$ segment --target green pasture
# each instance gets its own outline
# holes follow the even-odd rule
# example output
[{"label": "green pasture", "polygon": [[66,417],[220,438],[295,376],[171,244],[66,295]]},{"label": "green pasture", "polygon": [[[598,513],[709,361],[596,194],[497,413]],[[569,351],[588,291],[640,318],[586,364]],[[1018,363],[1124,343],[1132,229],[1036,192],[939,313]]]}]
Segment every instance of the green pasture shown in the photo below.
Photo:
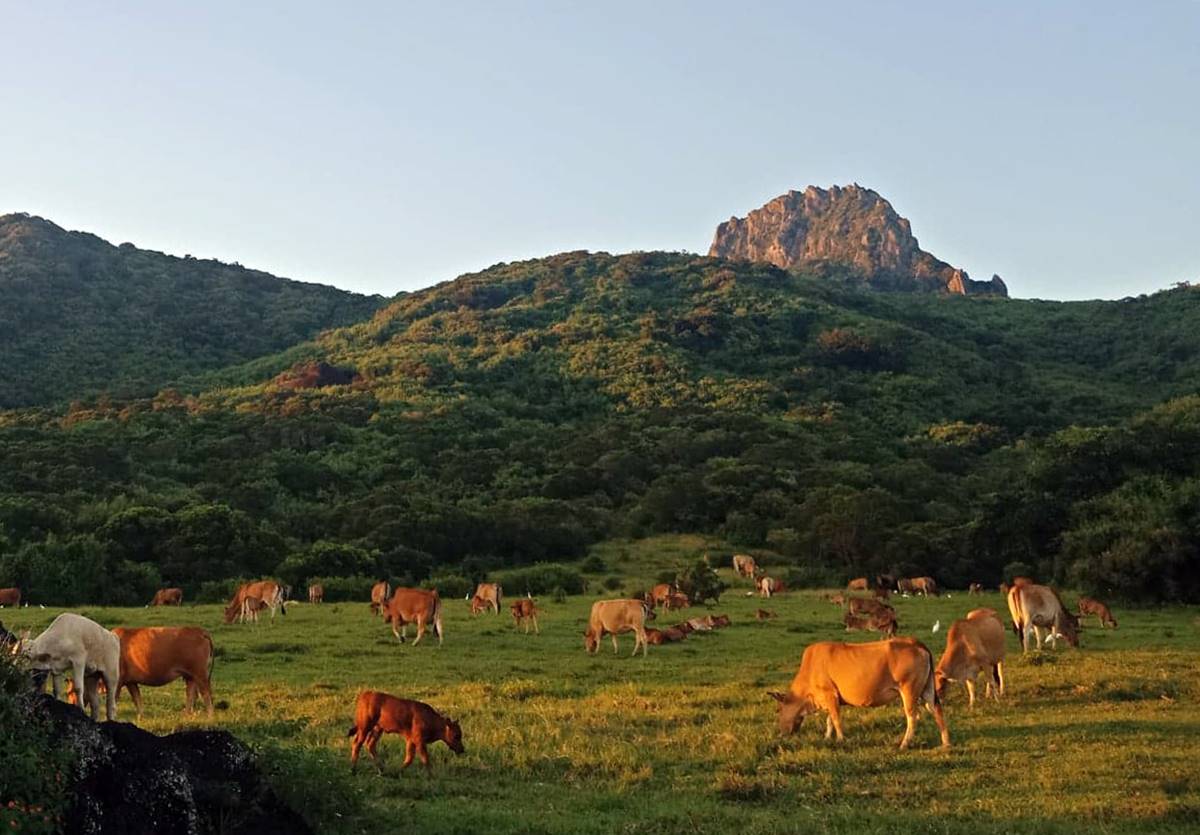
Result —
[{"label": "green pasture", "polygon": [[[215,665],[216,724],[260,748],[279,788],[323,832],[655,833],[882,832],[1197,832],[1200,824],[1200,610],[1183,608],[1115,610],[1121,628],[1113,632],[1088,621],[1079,650],[1062,649],[1023,656],[1010,633],[1007,699],[968,711],[961,687],[947,698],[952,750],[938,750],[935,724],[925,716],[912,751],[895,749],[904,726],[900,706],[846,710],[846,743],[824,741],[823,722],[808,720],[796,737],[780,738],[768,690],[786,688],[806,644],[823,639],[871,640],[876,636],[842,631],[840,610],[813,592],[794,592],[763,602],[747,596],[749,585],[739,581],[711,611],[730,614],[734,626],[629,658],[633,638],[623,635],[619,657],[607,642],[598,656],[585,655],[580,635],[594,595],[540,603],[542,634],[520,634],[507,615],[471,617],[463,600],[445,600],[445,644],[398,645],[365,603],[290,606],[288,615],[256,626],[223,626],[220,606],[185,606],[179,609],[87,608],[77,610],[107,626],[196,624],[211,630],[218,653]],[[365,759],[357,776],[349,773],[347,733],[357,692],[367,687],[419,699],[462,721],[467,751],[459,757],[436,745],[432,780],[416,765],[401,777],[402,742],[385,737],[382,776]],[[897,599],[902,634],[917,636],[940,655],[949,623],[979,605],[1004,610],[998,592],[975,598],[955,591],[938,599]],[[146,690],[143,726],[158,733],[206,725],[203,715],[183,717],[183,683]],[[8,627],[41,629],[58,610],[0,611]],[[752,617],[761,604],[779,616],[761,624]],[[131,702],[121,699],[121,719],[133,719]]]}]

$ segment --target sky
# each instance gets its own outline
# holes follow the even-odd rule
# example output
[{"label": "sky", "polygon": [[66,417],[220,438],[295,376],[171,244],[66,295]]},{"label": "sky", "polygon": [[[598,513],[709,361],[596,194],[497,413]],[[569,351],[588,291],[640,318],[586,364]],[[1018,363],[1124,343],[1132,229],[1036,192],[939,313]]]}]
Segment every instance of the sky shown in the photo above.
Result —
[{"label": "sky", "polygon": [[621,2],[206,2],[201,4],[24,2],[0,0],[0,213],[23,210],[119,243],[240,263],[289,277],[384,295],[429,285],[495,264],[564,251],[707,250],[716,225],[791,189],[856,182],[881,192],[909,221],[923,248],[983,280],[999,272],[1015,297],[1121,298],[1200,278],[1200,0],[1128,2]]}]

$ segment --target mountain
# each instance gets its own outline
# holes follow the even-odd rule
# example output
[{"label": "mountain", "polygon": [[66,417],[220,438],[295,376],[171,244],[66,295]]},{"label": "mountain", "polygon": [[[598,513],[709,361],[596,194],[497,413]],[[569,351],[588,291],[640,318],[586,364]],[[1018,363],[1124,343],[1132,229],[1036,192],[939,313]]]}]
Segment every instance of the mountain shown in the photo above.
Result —
[{"label": "mountain", "polygon": [[768,263],[782,268],[808,271],[845,270],[865,280],[870,287],[891,290],[912,290],[959,295],[989,294],[1007,296],[1007,287],[998,275],[986,282],[971,280],[965,271],[955,268],[920,249],[908,220],[898,215],[888,201],[870,189],[855,185],[825,189],[814,186],[777,197],[742,218],[734,217],[718,226],[709,256]]},{"label": "mountain", "polygon": [[320,285],[297,282],[213,260],[174,257],[124,244],[116,247],[91,234],[66,231],[48,220],[23,214],[0,215],[0,374],[0,408],[51,403],[106,392],[116,397],[144,395],[181,378],[279,352],[322,331],[369,317],[384,301],[379,297],[367,297]]}]

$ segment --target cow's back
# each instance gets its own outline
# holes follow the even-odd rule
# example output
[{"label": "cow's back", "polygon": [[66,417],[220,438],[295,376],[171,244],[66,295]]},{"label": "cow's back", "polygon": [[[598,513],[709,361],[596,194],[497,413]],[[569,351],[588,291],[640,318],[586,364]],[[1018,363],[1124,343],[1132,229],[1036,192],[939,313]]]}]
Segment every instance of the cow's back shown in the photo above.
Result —
[{"label": "cow's back", "polygon": [[637,625],[644,625],[645,617],[644,602],[631,599],[617,599],[613,600],[598,601],[593,604],[589,624],[593,628],[598,626],[609,632],[614,632]]},{"label": "cow's back", "polygon": [[405,621],[414,621],[420,618],[429,620],[434,616],[439,598],[436,591],[410,588],[397,588],[393,593],[389,606],[391,612],[398,615]]},{"label": "cow's back", "polygon": [[153,686],[169,683],[180,676],[206,678],[213,654],[213,647],[210,634],[201,627],[165,627],[117,628],[112,631],[119,637],[121,649],[121,680]]},{"label": "cow's back", "polygon": [[932,680],[933,666],[932,655],[924,645],[912,638],[894,638],[864,643],[822,642],[808,646],[802,658],[801,667],[793,684],[793,692],[799,695],[809,688],[808,692],[833,688],[846,703],[858,706],[874,706],[888,703],[898,695],[898,682],[911,679],[917,692],[923,692]]}]

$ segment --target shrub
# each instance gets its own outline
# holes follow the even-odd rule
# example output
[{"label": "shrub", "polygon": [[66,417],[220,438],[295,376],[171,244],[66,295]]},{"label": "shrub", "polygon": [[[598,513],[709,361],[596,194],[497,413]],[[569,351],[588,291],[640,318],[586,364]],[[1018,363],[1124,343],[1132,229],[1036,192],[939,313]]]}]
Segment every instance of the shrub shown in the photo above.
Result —
[{"label": "shrub", "polygon": [[[368,602],[370,598],[370,591],[377,579],[359,575],[348,577],[318,577],[309,579],[309,585],[317,583],[321,584],[324,590],[323,599],[326,603],[345,602]],[[302,599],[307,599],[307,587],[295,593]]]},{"label": "shrub", "polygon": [[501,583],[507,593],[511,595],[523,595],[527,593],[535,595],[548,594],[559,588],[566,594],[576,595],[583,594],[586,588],[586,581],[580,572],[573,568],[553,563],[539,563],[531,566],[499,572],[495,576],[495,581]]},{"label": "shrub", "polygon": [[822,588],[839,587],[843,584],[840,572],[836,569],[820,566],[807,566],[791,567],[779,572],[779,578],[785,583],[788,588]]},{"label": "shrub", "polygon": [[193,599],[197,603],[227,603],[241,584],[248,581],[242,578],[229,578],[231,579],[209,581],[203,582],[195,594]]},{"label": "shrub", "polygon": [[689,597],[693,603],[700,604],[708,600],[719,601],[719,597],[728,587],[710,567],[702,559],[684,567],[678,572],[675,582],[679,589]]},{"label": "shrub", "polygon": [[436,589],[442,599],[464,598],[474,591],[475,585],[470,579],[460,574],[452,573],[442,573],[430,577],[422,583],[423,588]]},{"label": "shrub", "polygon": [[580,566],[580,570],[587,573],[599,574],[608,570],[606,564],[602,558],[598,555],[593,554],[581,562]]},{"label": "shrub", "polygon": [[604,579],[603,584],[604,588],[611,591],[619,589],[623,584],[623,580],[618,576],[612,575]]},{"label": "shrub", "polygon": [[20,667],[9,654],[0,651],[0,728],[5,729],[0,735],[0,801],[0,830],[28,833],[52,833],[65,830],[62,818],[67,804],[66,781],[71,766],[69,747],[52,745],[48,728],[31,712],[33,695],[28,672]]}]

